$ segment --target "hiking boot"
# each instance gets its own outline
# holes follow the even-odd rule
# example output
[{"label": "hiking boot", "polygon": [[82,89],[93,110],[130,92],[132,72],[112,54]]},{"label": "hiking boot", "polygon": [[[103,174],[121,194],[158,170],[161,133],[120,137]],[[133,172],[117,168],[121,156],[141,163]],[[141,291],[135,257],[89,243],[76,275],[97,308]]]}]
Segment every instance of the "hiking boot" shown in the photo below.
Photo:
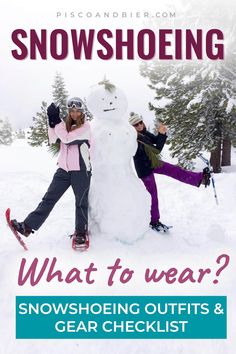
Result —
[{"label": "hiking boot", "polygon": [[77,232],[75,236],[75,243],[77,246],[81,246],[86,244],[87,236],[87,232]]},{"label": "hiking boot", "polygon": [[158,220],[159,221],[154,222],[150,222],[150,226],[153,230],[160,231],[164,229],[165,227],[165,225]]},{"label": "hiking boot", "polygon": [[72,248],[76,250],[77,249],[81,250],[85,250],[89,248],[89,241],[88,232],[86,231],[82,232],[76,232],[72,235],[70,235],[70,238],[72,238]]},{"label": "hiking boot", "polygon": [[23,222],[19,222],[15,219],[13,219],[12,221],[11,219],[11,224],[14,229],[18,232],[26,237],[27,237],[32,233],[34,233],[34,231],[30,228]]}]

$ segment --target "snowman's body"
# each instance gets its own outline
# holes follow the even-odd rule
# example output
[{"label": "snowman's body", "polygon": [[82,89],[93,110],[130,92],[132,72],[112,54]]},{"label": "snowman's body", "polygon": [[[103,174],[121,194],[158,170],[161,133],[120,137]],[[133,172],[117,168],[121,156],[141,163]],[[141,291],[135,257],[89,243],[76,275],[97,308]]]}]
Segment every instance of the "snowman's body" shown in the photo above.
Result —
[{"label": "snowman's body", "polygon": [[93,170],[90,191],[90,229],[92,233],[98,233],[108,238],[116,238],[125,242],[130,243],[139,238],[147,231],[149,222],[150,206],[150,197],[141,181],[137,177],[132,166],[132,159],[137,149],[137,135],[135,130],[127,121],[124,116],[127,108],[127,103],[124,95],[121,90],[116,89],[111,92],[102,87],[88,97],[88,107],[95,116],[91,124],[92,130],[92,137],[91,160]]}]

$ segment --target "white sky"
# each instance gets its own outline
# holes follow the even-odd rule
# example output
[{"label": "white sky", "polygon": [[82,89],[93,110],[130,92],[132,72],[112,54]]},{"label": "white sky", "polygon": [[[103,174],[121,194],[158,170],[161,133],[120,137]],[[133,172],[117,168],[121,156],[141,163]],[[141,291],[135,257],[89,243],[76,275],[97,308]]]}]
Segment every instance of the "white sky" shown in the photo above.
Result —
[{"label": "white sky", "polygon": [[[88,29],[92,28],[97,29],[109,28],[114,30],[118,28],[127,29],[140,29],[146,27],[143,18],[113,19],[77,18],[64,17],[66,12],[68,16],[71,11],[76,13],[80,11],[86,12],[101,13],[105,11],[114,12],[142,12],[146,11],[154,13],[158,11],[175,11],[178,1],[161,0],[157,2],[148,0],[143,3],[132,4],[123,0],[116,2],[102,0],[98,2],[89,0],[82,3],[77,1],[60,1],[52,2],[43,0],[36,2],[24,0],[18,1],[14,0],[1,4],[0,15],[0,93],[0,118],[8,117],[14,128],[25,127],[31,124],[32,118],[39,109],[42,99],[49,103],[52,101],[52,86],[56,70],[60,71],[64,77],[69,95],[74,96],[87,97],[92,87],[103,78],[104,74],[117,86],[123,89],[128,97],[129,111],[135,111],[142,114],[149,125],[153,121],[154,113],[148,110],[148,103],[153,97],[153,93],[147,86],[147,81],[139,75],[139,62],[126,60],[120,61],[113,59],[105,61],[99,59],[87,60],[74,60],[70,54],[67,59],[60,61],[52,59],[44,60],[40,59],[34,60],[27,59],[18,61],[12,57],[11,50],[16,48],[11,39],[11,32],[19,27],[25,30],[34,29],[39,30],[45,28],[49,31],[58,28],[68,30],[73,28],[79,30],[83,28]],[[62,17],[56,18],[57,11],[63,13]],[[181,13],[183,7],[179,6],[177,14]]]}]

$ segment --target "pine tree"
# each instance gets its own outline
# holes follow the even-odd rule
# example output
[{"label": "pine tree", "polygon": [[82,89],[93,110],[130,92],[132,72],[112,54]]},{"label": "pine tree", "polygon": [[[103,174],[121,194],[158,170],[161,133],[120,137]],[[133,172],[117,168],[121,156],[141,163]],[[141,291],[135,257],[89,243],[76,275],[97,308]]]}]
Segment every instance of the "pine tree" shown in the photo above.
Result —
[{"label": "pine tree", "polygon": [[[201,0],[195,3],[180,0],[178,4],[182,11],[178,17],[172,19],[171,23],[164,19],[150,22],[150,26],[157,30],[161,28],[179,28],[185,30],[190,24],[193,32],[200,27],[204,30],[209,28],[209,23],[214,23],[214,27],[222,30],[224,34],[224,49],[225,59],[221,61],[191,61],[187,63],[182,61],[160,61],[150,62],[141,66],[141,74],[150,80],[149,87],[155,91],[155,100],[149,105],[156,115],[155,126],[160,120],[169,125],[170,131],[168,139],[173,156],[178,157],[180,165],[193,168],[192,160],[200,150],[205,150],[211,153],[211,162],[215,172],[220,172],[221,166],[230,165],[231,144],[236,145],[235,123],[236,105],[236,65],[235,44],[236,44],[234,11],[232,6],[226,6],[219,0],[217,7],[208,2]],[[225,16],[222,16],[222,6],[223,6]]]},{"label": "pine tree", "polygon": [[13,141],[13,134],[11,124],[9,122],[8,118],[5,118],[5,120],[1,120],[0,118],[0,144],[3,145],[11,145]]},{"label": "pine tree", "polygon": [[[185,167],[192,167],[191,160],[196,157],[197,153],[202,150],[211,151],[211,161],[215,172],[220,172],[221,168],[221,158],[219,154],[224,141],[235,139],[236,133],[236,88],[233,81],[229,76],[229,71],[225,71],[223,67],[207,62],[201,64],[171,63],[161,63],[144,64],[141,69],[142,75],[149,78],[152,83],[148,86],[155,91],[155,100],[154,104],[150,104],[150,109],[155,111],[156,119],[161,119],[170,127],[170,135],[169,139],[171,152],[173,157],[178,157],[179,163]],[[232,70],[234,61],[224,64]]]},{"label": "pine tree", "polygon": [[48,128],[47,104],[44,100],[41,105],[41,112],[37,112],[35,117],[33,117],[33,119],[34,125],[30,127],[30,129],[28,139],[28,143],[32,146],[41,146],[44,144],[49,145]]},{"label": "pine tree", "polygon": [[86,98],[83,99],[85,109],[85,113],[84,111],[87,120],[91,121],[93,119],[93,115],[89,110],[87,106]]},{"label": "pine tree", "polygon": [[[53,101],[55,105],[60,107],[60,118],[63,119],[68,115],[67,103],[68,97],[68,93],[65,87],[66,87],[64,80],[61,74],[62,73],[57,72],[55,76],[54,83],[52,86],[53,88]],[[59,153],[60,145],[60,140],[58,139],[56,143],[51,144],[48,150],[53,156],[55,156]]]},{"label": "pine tree", "polygon": [[60,118],[62,119],[66,116],[67,116],[68,111],[67,106],[68,93],[65,87],[65,83],[63,78],[61,74],[57,72],[55,76],[54,83],[52,86],[53,88],[53,100],[56,106],[60,106]]},{"label": "pine tree", "polygon": [[21,129],[20,129],[16,131],[15,134],[16,139],[25,139],[25,131]]}]

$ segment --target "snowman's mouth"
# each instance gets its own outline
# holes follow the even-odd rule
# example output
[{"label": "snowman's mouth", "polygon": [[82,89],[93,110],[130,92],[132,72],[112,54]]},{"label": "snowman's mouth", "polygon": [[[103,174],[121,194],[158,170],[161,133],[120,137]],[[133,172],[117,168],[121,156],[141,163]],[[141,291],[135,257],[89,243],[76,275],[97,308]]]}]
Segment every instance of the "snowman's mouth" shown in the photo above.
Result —
[{"label": "snowman's mouth", "polygon": [[115,108],[111,108],[113,109],[105,109],[102,111],[106,112],[115,110]]}]

